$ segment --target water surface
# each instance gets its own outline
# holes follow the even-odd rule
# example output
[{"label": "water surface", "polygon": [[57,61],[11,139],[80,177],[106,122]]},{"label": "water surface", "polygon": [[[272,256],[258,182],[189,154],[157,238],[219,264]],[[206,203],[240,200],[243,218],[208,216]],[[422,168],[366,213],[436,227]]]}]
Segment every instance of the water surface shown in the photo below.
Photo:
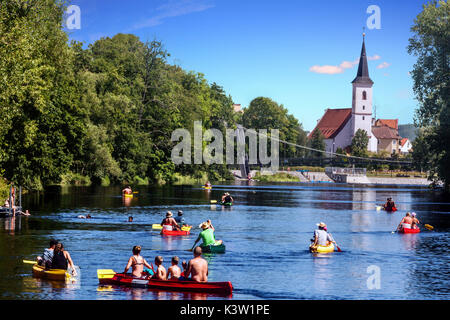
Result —
[{"label": "water surface", "polygon": [[[0,218],[0,299],[72,299],[76,300],[181,299],[410,299],[446,299],[450,298],[449,261],[450,203],[441,196],[426,189],[411,187],[354,187],[346,185],[300,183],[268,185],[242,183],[231,185],[216,185],[211,192],[192,186],[137,187],[138,195],[128,202],[123,202],[119,187],[76,187],[50,190],[44,194],[31,194],[24,197],[24,207],[30,209],[32,217]],[[154,291],[141,289],[102,287],[98,285],[97,269],[123,270],[131,254],[131,248],[138,243],[143,247],[142,255],[151,262],[157,254],[163,256],[166,269],[170,264],[171,257],[177,255],[182,260],[189,260],[193,254],[187,250],[193,245],[200,229],[192,229],[191,235],[186,237],[163,237],[150,226],[161,221],[167,211],[183,210],[186,221],[195,226],[210,218],[216,228],[216,239],[222,239],[226,245],[226,254],[208,255],[210,281],[231,281],[234,288],[232,297]],[[32,259],[41,254],[51,236],[61,240],[77,265],[81,268],[81,280],[73,284],[54,283],[33,278],[30,265],[23,264],[21,259]],[[316,223],[325,222],[343,252],[315,256],[308,252],[308,248]],[[434,226],[436,230],[411,235],[391,234],[406,211],[415,211],[420,221]],[[211,200],[216,200],[227,190],[236,200],[232,209],[210,204]],[[380,289],[369,289],[367,283],[372,273],[367,273],[370,265],[380,269]],[[376,210],[376,206],[392,196],[400,210],[392,214]],[[76,218],[91,213],[93,219],[87,220]],[[133,223],[126,222],[130,215],[134,217]]]}]

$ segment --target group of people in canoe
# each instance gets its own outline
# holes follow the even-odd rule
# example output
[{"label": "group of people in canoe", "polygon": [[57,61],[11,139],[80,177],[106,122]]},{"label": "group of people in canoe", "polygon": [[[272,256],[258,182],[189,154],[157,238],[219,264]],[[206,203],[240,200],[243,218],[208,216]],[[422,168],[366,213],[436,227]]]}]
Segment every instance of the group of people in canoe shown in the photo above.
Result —
[{"label": "group of people in canoe", "polygon": [[385,204],[383,205],[383,209],[386,211],[392,212],[397,210],[395,203],[392,199],[393,198],[387,198],[387,200]]},{"label": "group of people in canoe", "polygon": [[70,266],[72,276],[76,276],[77,274],[74,264],[68,251],[64,249],[64,245],[58,240],[51,239],[49,243],[49,247],[45,249],[43,255],[37,257],[37,264],[44,267],[46,269],[59,269],[68,270]]},{"label": "group of people in canoe", "polygon": [[166,213],[166,217],[162,220],[161,225],[163,229],[163,230],[170,231],[181,230],[183,226],[188,226],[185,222],[183,215],[183,211],[179,210],[178,213],[177,217],[173,218],[173,214],[170,210]]},{"label": "group of people in canoe", "polygon": [[420,221],[417,219],[416,214],[415,212],[410,213],[408,211],[399,224],[396,230],[396,231],[400,231],[403,229],[418,229]]},{"label": "group of people in canoe", "polygon": [[132,269],[131,276],[138,278],[148,278],[158,280],[174,280],[187,281],[208,282],[208,263],[202,256],[202,250],[200,247],[196,247],[193,252],[194,258],[187,263],[183,260],[182,265],[183,271],[179,266],[179,257],[175,256],[171,258],[171,266],[166,269],[163,265],[164,260],[162,256],[156,256],[154,260],[156,267],[156,271],[152,264],[149,264],[144,257],[140,255],[142,247],[138,246],[134,246],[132,250],[133,255],[129,259],[123,273],[127,273],[130,268]]}]

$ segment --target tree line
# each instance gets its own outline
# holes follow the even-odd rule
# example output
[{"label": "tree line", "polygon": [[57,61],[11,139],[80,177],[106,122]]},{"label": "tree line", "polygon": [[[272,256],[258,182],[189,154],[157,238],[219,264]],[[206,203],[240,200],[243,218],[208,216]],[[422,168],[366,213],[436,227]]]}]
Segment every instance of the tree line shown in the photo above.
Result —
[{"label": "tree line", "polygon": [[[268,98],[260,97],[252,101],[243,114],[234,112],[232,98],[216,83],[210,84],[201,73],[186,70],[167,62],[170,55],[159,40],[143,42],[134,34],[123,34],[102,38],[84,48],[82,43],[69,40],[67,34],[62,27],[65,5],[59,0],[4,0],[0,5],[0,161],[1,175],[10,181],[32,190],[42,190],[46,185],[80,182],[100,184],[119,183],[142,183],[171,182],[178,176],[207,177],[212,180],[232,178],[225,165],[174,165],[170,158],[173,145],[170,134],[177,128],[193,129],[194,121],[202,121],[204,129],[214,128],[224,131],[241,123],[250,128],[280,129],[280,138],[294,142],[306,142],[306,135],[297,119],[288,113],[287,109]],[[285,156],[299,153],[295,148],[281,146],[280,150]]]}]

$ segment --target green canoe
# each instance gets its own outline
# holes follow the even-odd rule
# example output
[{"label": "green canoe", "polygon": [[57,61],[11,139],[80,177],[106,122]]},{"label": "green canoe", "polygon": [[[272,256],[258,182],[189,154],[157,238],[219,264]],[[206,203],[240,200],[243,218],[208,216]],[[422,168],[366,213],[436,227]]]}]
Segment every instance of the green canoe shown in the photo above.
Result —
[{"label": "green canoe", "polygon": [[223,243],[220,245],[211,245],[205,246],[201,245],[202,251],[204,253],[225,253],[225,248],[226,248],[224,244]]},{"label": "green canoe", "polygon": [[233,203],[231,202],[227,202],[223,203],[225,202],[220,202],[221,205],[226,206],[232,206]]}]

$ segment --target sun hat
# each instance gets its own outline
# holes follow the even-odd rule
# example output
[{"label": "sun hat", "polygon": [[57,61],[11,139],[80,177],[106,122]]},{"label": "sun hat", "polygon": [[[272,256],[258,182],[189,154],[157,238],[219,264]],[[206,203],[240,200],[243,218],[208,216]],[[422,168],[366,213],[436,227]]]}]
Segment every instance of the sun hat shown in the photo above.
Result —
[{"label": "sun hat", "polygon": [[207,222],[203,222],[200,227],[203,229],[205,229],[209,228],[209,223]]},{"label": "sun hat", "polygon": [[169,211],[166,213],[166,217],[172,217],[173,215],[171,211]]},{"label": "sun hat", "polygon": [[417,215],[415,214],[417,213],[413,212],[410,214],[414,217]]},{"label": "sun hat", "polygon": [[182,209],[181,211],[180,209],[178,212],[178,215],[182,215],[183,213]]},{"label": "sun hat", "polygon": [[322,222],[319,223],[315,225],[317,225],[317,226],[325,228],[326,226],[326,224]]}]

